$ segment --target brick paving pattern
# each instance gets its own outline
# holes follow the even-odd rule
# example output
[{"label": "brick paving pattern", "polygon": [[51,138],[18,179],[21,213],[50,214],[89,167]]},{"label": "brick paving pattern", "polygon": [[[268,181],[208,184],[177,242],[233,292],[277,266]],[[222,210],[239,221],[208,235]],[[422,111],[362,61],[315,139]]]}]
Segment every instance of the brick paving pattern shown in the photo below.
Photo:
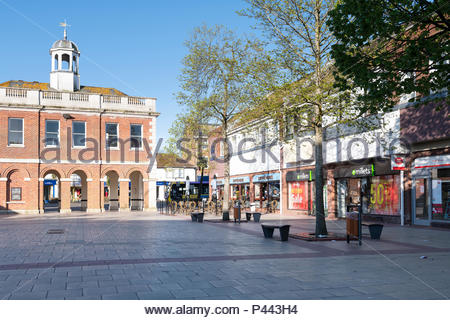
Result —
[{"label": "brick paving pattern", "polygon": [[[450,262],[450,230],[391,225],[385,225],[381,241],[370,240],[367,229],[362,247],[355,242],[348,244],[344,241],[313,242],[291,239],[287,242],[281,242],[276,231],[273,239],[264,239],[260,223],[192,223],[187,216],[164,216],[149,212],[93,214],[80,213],[64,214],[52,213],[39,216],[0,216],[0,299],[447,299],[450,295],[450,278],[447,273]],[[282,222],[291,224],[291,233],[307,232],[314,230],[314,220],[307,217],[284,217]],[[329,231],[344,234],[345,221],[328,221]],[[267,215],[261,220],[280,222],[280,216]],[[64,234],[46,234],[49,229],[64,229]]]}]

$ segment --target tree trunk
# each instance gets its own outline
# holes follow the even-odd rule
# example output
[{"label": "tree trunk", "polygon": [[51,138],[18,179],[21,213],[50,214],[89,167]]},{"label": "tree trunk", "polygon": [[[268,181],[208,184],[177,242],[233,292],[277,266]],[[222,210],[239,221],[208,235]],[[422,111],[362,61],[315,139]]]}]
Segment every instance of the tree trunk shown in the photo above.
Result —
[{"label": "tree trunk", "polygon": [[322,152],[323,132],[323,128],[316,125],[315,130],[315,193],[315,208],[316,224],[315,233],[316,237],[320,235],[326,235],[328,234],[326,226],[325,217],[324,203],[323,198],[323,156]]},{"label": "tree trunk", "polygon": [[228,137],[227,130],[228,124],[225,122],[223,126],[223,132],[224,144],[223,142],[224,150],[224,182],[223,203],[223,212],[228,212],[229,210],[229,205],[230,173],[230,152],[228,142]]},{"label": "tree trunk", "polygon": [[322,151],[323,145],[323,129],[322,125],[323,121],[323,108],[321,98],[320,98],[322,94],[321,89],[322,74],[321,67],[321,51],[322,29],[321,12],[322,2],[316,1],[314,5],[315,33],[315,81],[317,98],[319,102],[315,107],[315,123],[314,127],[315,131],[315,197],[316,205],[315,207],[316,223],[315,233],[316,237],[328,234],[326,226],[323,196],[323,155]]}]

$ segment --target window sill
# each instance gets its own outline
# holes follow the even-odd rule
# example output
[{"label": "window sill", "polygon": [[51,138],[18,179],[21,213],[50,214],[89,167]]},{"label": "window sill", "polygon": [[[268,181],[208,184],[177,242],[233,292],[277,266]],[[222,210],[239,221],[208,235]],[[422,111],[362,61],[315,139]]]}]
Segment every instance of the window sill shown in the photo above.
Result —
[{"label": "window sill", "polygon": [[85,146],[73,146],[72,149],[84,149],[87,147]]},{"label": "window sill", "polygon": [[7,201],[9,202],[5,202],[8,204],[25,204],[25,201]]},{"label": "window sill", "polygon": [[105,147],[105,150],[120,151],[120,148],[118,147]]},{"label": "window sill", "polygon": [[50,146],[44,146],[44,149],[60,149],[60,146],[58,145],[53,146],[49,145]]},{"label": "window sill", "polygon": [[17,144],[13,144],[11,145],[6,146],[8,147],[19,148],[23,148],[26,146],[23,144],[19,144],[15,145]]}]

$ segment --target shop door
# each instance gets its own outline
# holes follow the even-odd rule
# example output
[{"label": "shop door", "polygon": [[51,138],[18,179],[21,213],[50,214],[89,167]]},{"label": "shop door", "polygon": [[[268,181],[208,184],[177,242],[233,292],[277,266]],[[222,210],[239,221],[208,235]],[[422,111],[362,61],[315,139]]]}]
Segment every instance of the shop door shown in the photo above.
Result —
[{"label": "shop door", "polygon": [[412,205],[413,209],[413,223],[420,225],[430,225],[431,221],[431,217],[430,190],[430,183],[431,179],[425,178],[414,178],[413,181],[413,195],[412,199],[413,201]]},{"label": "shop door", "polygon": [[346,199],[348,191],[347,179],[340,179],[338,180],[337,181],[337,205],[338,217],[341,218],[345,218],[346,216]]}]

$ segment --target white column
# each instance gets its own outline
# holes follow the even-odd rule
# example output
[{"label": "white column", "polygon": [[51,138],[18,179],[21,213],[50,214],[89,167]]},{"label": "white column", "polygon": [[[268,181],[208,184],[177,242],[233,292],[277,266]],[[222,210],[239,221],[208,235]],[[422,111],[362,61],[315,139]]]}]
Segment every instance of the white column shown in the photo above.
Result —
[{"label": "white column", "polygon": [[57,55],[58,59],[58,70],[61,70],[62,68],[62,55],[59,54]]},{"label": "white column", "polygon": [[[148,187],[149,191],[148,193],[149,201],[149,209],[156,209],[156,179],[151,178],[147,180],[149,181],[144,183],[148,183]],[[164,197],[164,192],[163,194],[163,199]]]}]

